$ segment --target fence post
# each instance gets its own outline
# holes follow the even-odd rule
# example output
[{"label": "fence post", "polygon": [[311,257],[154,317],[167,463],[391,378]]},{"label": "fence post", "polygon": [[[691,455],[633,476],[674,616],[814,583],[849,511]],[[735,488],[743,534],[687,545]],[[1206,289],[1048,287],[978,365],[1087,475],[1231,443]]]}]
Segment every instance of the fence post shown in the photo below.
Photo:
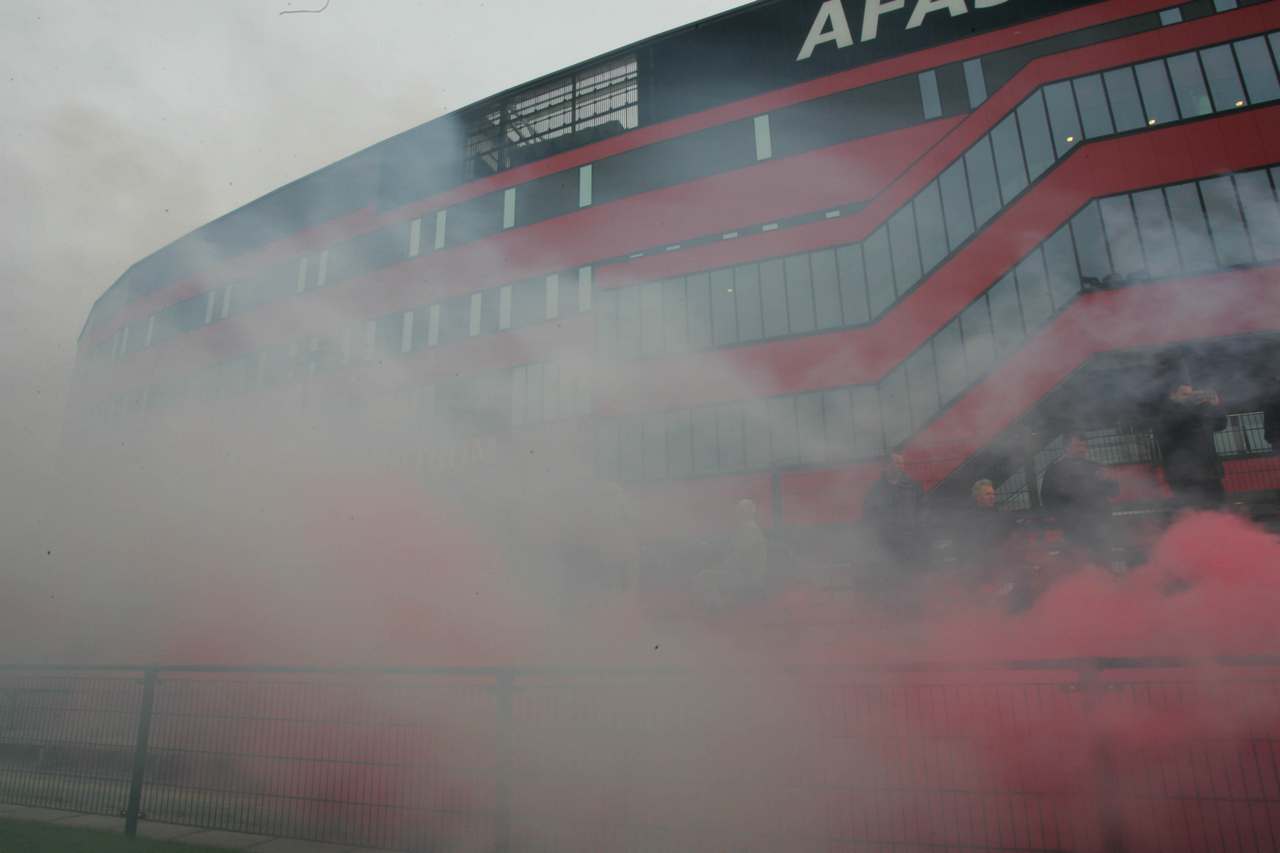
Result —
[{"label": "fence post", "polygon": [[515,690],[515,671],[505,670],[496,675],[497,726],[495,798],[495,850],[499,853],[508,853],[511,849],[512,824],[511,803],[513,698]]},{"label": "fence post", "polygon": [[143,784],[157,677],[157,671],[153,669],[144,670],[143,693],[135,739],[135,746],[128,799],[125,815],[125,836],[132,838],[136,836],[138,820],[140,815]]}]

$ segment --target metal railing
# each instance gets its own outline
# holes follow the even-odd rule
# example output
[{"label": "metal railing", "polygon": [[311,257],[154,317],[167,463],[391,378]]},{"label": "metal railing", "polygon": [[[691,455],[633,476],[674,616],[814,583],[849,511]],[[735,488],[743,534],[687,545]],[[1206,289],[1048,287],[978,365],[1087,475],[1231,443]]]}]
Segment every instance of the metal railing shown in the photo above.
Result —
[{"label": "metal railing", "polygon": [[392,850],[975,850],[1002,851],[1273,850],[1280,841],[1280,658],[1201,661],[1120,659],[757,671],[492,669],[126,668],[0,668],[0,801],[120,816],[129,835],[145,820]]}]

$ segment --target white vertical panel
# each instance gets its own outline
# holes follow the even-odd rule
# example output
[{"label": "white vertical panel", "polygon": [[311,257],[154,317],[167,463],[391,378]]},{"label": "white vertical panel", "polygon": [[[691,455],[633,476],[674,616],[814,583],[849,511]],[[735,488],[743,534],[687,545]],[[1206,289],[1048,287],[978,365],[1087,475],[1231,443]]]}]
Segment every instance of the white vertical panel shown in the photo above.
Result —
[{"label": "white vertical panel", "polygon": [[365,323],[365,329],[364,356],[366,360],[372,360],[376,352],[376,321],[370,320]]},{"label": "white vertical panel", "polygon": [[512,370],[512,420],[513,426],[524,425],[525,419],[526,390],[525,385],[527,372],[525,367],[518,367]]},{"label": "white vertical panel", "polygon": [[223,302],[220,313],[220,318],[225,320],[228,316],[233,297],[234,285],[230,285],[224,290],[223,297]]},{"label": "white vertical panel", "polygon": [[422,222],[421,218],[415,218],[410,222],[409,243],[409,257],[417,257],[420,251],[421,245],[421,230]]},{"label": "white vertical panel", "polygon": [[512,292],[512,285],[507,285],[500,288],[499,295],[499,330],[506,330],[510,328],[511,322]]},{"label": "white vertical panel", "polygon": [[440,319],[440,308],[439,304],[430,306],[428,325],[428,338],[427,345],[432,348],[438,344],[438,339]]},{"label": "white vertical panel", "polygon": [[509,229],[515,226],[516,204],[516,187],[505,189],[504,195],[503,226],[504,229]]},{"label": "white vertical panel", "polygon": [[557,318],[559,314],[559,274],[551,274],[546,277],[546,316],[548,320]]},{"label": "white vertical panel", "polygon": [[772,158],[771,130],[769,114],[755,117],[754,122],[756,153],[758,162]]},{"label": "white vertical panel", "polygon": [[404,353],[409,353],[412,347],[414,320],[414,311],[410,310],[405,312],[403,318],[401,344],[401,351]]},{"label": "white vertical panel", "polygon": [[302,293],[306,288],[306,280],[308,269],[308,258],[302,257],[299,261],[296,286],[296,293]]},{"label": "white vertical panel", "polygon": [[325,249],[319,255],[315,287],[320,288],[324,287],[327,282],[327,270],[329,250]]},{"label": "white vertical panel", "polygon": [[120,351],[121,355],[127,354],[128,350],[129,336],[129,327],[125,326],[122,331],[121,338]]},{"label": "white vertical panel", "polygon": [[447,208],[436,212],[435,225],[435,234],[434,249],[444,249],[445,243],[447,220]]},{"label": "white vertical panel", "polygon": [[584,208],[592,205],[593,201],[592,170],[592,164],[588,164],[581,167],[579,171],[579,207]]},{"label": "white vertical panel", "polygon": [[318,365],[318,360],[316,356],[319,352],[321,343],[321,339],[319,335],[315,335],[310,337],[309,348],[311,355],[307,363],[309,373],[314,375],[317,371]]},{"label": "white vertical panel", "polygon": [[578,269],[578,310],[582,313],[591,309],[593,278],[593,269],[590,265]]},{"label": "white vertical panel", "polygon": [[216,305],[218,294],[218,290],[207,292],[206,301],[206,309],[204,322],[206,325],[212,322],[214,311]]},{"label": "white vertical panel", "polygon": [[154,333],[155,321],[155,316],[154,314],[149,317],[145,339],[144,347],[150,347],[152,343]]},{"label": "white vertical panel", "polygon": [[471,295],[469,309],[469,336],[477,336],[480,330],[482,299],[482,294],[478,292]]}]

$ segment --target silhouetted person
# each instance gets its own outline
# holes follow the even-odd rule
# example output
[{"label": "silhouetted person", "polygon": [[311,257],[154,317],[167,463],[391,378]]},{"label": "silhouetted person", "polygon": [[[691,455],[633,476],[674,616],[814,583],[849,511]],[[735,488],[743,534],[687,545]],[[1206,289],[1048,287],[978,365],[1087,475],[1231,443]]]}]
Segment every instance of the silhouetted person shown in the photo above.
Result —
[{"label": "silhouetted person", "polygon": [[1263,404],[1264,432],[1264,438],[1271,446],[1272,452],[1280,454],[1280,376],[1273,376],[1271,380],[1267,396]]},{"label": "silhouetted person", "polygon": [[962,569],[975,581],[984,582],[1008,570],[1009,556],[1007,547],[1018,520],[1010,513],[1000,511],[996,505],[997,497],[994,484],[987,478],[975,482],[971,490],[971,502],[966,510],[956,514],[951,538],[957,559]]},{"label": "silhouetted person", "polygon": [[1187,506],[1212,507],[1220,505],[1224,499],[1223,468],[1214,443],[1214,433],[1227,427],[1227,419],[1219,397],[1215,391],[1194,389],[1190,384],[1182,384],[1172,390],[1161,408],[1155,430],[1162,457],[1162,465],[1165,479],[1176,499]]},{"label": "silhouetted person", "polygon": [[1110,517],[1109,499],[1118,492],[1118,485],[1104,476],[1102,466],[1088,460],[1088,441],[1080,434],[1068,434],[1065,455],[1047,468],[1041,486],[1041,503],[1045,510],[1051,513],[1060,526],[1068,545],[1075,549],[1082,549],[1098,559],[1109,563],[1107,527]]},{"label": "silhouetted person", "polygon": [[895,451],[889,455],[880,478],[872,486],[864,499],[863,516],[866,522],[876,533],[884,550],[894,562],[910,564],[918,560],[922,552],[920,545],[920,517],[924,491],[906,472],[903,454]]}]

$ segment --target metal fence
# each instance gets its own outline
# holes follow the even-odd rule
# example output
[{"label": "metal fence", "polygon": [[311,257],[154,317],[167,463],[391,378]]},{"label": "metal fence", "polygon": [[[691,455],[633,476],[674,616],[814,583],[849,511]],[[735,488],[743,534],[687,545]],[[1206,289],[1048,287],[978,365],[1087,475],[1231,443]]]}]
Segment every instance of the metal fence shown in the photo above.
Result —
[{"label": "metal fence", "polygon": [[129,831],[145,820],[394,850],[796,850],[913,851],[1276,850],[1280,844],[1280,658],[1197,663],[1166,660],[1046,661],[977,667],[919,666],[848,670],[584,671],[477,669],[370,670],[165,668],[135,669],[0,669],[0,801],[120,816]]}]

